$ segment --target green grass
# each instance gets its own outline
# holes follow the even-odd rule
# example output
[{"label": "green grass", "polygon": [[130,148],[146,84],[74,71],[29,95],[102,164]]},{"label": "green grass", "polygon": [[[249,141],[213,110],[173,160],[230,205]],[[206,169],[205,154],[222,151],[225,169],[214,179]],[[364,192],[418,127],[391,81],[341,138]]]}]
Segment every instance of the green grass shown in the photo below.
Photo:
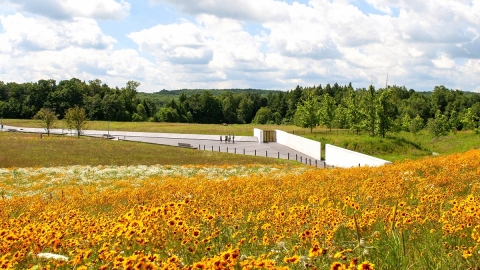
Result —
[{"label": "green grass", "polygon": [[[480,135],[474,133],[470,131],[464,131],[449,134],[439,138],[434,138],[424,130],[415,135],[407,132],[393,133],[389,133],[386,138],[374,137],[364,133],[358,135],[346,130],[335,130],[329,131],[320,127],[315,128],[312,133],[307,129],[303,129],[299,127],[291,125],[257,125],[253,124],[239,125],[197,124],[171,123],[133,122],[110,122],[110,130],[173,133],[198,134],[234,134],[238,136],[253,136],[253,129],[257,128],[265,130],[270,130],[279,129],[315,140],[320,141],[322,145],[331,144],[391,161],[399,161],[407,159],[417,159],[428,156],[431,156],[433,152],[440,154],[449,154],[468,151],[468,150],[480,147]],[[32,120],[23,120],[3,119],[4,124],[21,127],[39,127],[38,121]],[[108,122],[102,121],[93,121],[89,123],[89,129],[100,130],[108,130]],[[57,127],[61,127],[61,122],[58,122]]]},{"label": "green grass", "polygon": [[[474,133],[470,131],[466,131],[451,133],[446,136],[434,138],[424,130],[415,135],[407,132],[391,133],[384,138],[378,137],[373,137],[367,134],[351,134],[341,133],[337,136],[337,132],[314,134],[305,133],[305,137],[320,141],[324,144],[331,144],[391,161],[399,161],[409,159],[413,160],[432,155],[434,152],[440,154],[449,154],[463,152],[480,147],[480,135]],[[324,146],[322,155],[324,158]]]},{"label": "green grass", "polygon": [[84,137],[79,138],[66,136],[45,136],[41,139],[35,134],[0,132],[0,167],[44,167],[78,165],[151,165],[155,164],[172,165],[192,164],[203,165],[217,165],[268,164],[296,164],[295,162],[278,159],[204,151],[176,147],[124,141],[115,141],[103,139]]},{"label": "green grass", "polygon": [[[265,130],[283,129],[290,132],[292,131],[303,132],[304,129],[295,126],[275,125],[236,124],[225,126],[218,124],[199,124],[177,123],[138,122],[110,122],[110,131],[121,131],[144,132],[174,133],[189,134],[211,134],[215,135],[226,134],[233,134],[239,136],[253,136],[253,128],[259,128]],[[4,119],[2,124],[20,127],[40,127],[39,121],[33,120],[11,119]],[[108,130],[109,125],[107,121],[89,121],[87,129],[96,130]],[[62,122],[58,121],[56,124],[56,128],[62,128]]]}]

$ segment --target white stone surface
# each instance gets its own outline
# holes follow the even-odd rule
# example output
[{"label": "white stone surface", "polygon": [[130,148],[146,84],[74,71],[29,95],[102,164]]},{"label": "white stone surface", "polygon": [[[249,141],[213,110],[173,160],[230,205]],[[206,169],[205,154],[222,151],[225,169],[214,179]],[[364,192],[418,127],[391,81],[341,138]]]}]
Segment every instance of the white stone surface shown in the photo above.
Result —
[{"label": "white stone surface", "polygon": [[297,151],[301,152],[318,160],[321,160],[321,143],[317,141],[312,140],[292,134],[279,130],[275,130],[277,143],[278,143],[291,148]]},{"label": "white stone surface", "polygon": [[348,168],[362,166],[372,166],[372,167],[385,165],[387,164],[391,164],[391,162],[360,153],[332,145],[326,143],[325,148],[325,163],[329,166],[333,166],[337,167]]},{"label": "white stone surface", "polygon": [[262,130],[255,128],[254,129],[254,137],[256,137],[257,138],[259,143],[263,143],[264,142],[264,138],[263,134],[264,134],[263,130]]}]

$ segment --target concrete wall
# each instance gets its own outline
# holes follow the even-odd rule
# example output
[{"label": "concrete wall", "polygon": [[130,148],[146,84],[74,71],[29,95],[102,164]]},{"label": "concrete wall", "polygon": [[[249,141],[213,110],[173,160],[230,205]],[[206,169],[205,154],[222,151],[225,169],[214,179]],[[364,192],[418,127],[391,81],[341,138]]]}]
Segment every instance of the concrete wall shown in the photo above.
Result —
[{"label": "concrete wall", "polygon": [[372,166],[372,167],[385,165],[387,164],[391,164],[391,162],[370,156],[360,153],[339,147],[327,144],[325,146],[325,163],[329,166],[341,167],[346,168],[362,166]]},{"label": "concrete wall", "polygon": [[255,128],[254,129],[254,137],[256,137],[257,138],[259,143],[263,143],[264,138],[263,135],[263,130],[262,130]]},{"label": "concrete wall", "polygon": [[301,152],[318,160],[321,160],[321,143],[319,142],[295,135],[279,130],[275,130],[276,134],[276,139],[277,143],[284,145],[293,149],[297,151]]}]

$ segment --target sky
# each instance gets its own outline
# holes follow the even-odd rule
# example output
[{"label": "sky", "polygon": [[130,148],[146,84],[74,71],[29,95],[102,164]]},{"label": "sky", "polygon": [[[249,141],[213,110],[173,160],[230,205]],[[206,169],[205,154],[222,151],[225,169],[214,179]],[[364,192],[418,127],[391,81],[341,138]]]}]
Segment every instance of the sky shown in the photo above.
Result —
[{"label": "sky", "polygon": [[431,91],[436,85],[444,85],[448,88],[480,92],[480,0],[472,0],[277,0],[0,0],[0,81],[24,83],[44,79],[67,80],[73,78],[88,81],[98,79],[112,87],[122,87],[131,80],[140,82],[139,92],[155,92],[165,89],[212,89],[245,88],[284,90],[294,89],[297,85],[308,86],[331,83],[345,85],[351,82],[355,88],[367,87],[371,83],[378,88],[393,84],[418,91]]}]

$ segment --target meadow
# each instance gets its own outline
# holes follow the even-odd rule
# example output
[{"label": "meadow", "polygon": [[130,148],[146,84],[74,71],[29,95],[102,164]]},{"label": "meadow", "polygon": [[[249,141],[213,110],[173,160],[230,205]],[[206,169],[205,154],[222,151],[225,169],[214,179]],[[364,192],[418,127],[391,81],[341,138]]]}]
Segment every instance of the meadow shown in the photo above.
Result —
[{"label": "meadow", "polygon": [[[215,124],[157,123],[153,122],[110,122],[110,130],[113,132],[117,130],[124,131],[153,132],[197,134],[234,134],[238,136],[252,136],[254,128],[269,130],[279,129],[318,141],[323,145],[328,143],[394,162],[409,159],[415,160],[437,153],[441,155],[463,152],[476,148],[480,146],[480,136],[470,131],[451,132],[446,136],[437,138],[433,137],[424,130],[415,135],[408,132],[388,133],[386,138],[374,137],[364,132],[356,134],[349,130],[328,130],[322,127],[316,127],[311,134],[309,130],[292,125],[256,125],[252,124],[242,125],[230,125],[226,126]],[[5,124],[21,127],[39,127],[38,121],[32,120],[23,120],[3,119]],[[95,130],[107,130],[109,123],[104,121],[91,121],[88,128]],[[61,128],[60,121],[56,127]]]},{"label": "meadow", "polygon": [[0,268],[27,269],[478,269],[480,236],[480,150],[473,150],[465,153],[396,163],[378,168],[331,169],[325,170],[299,165],[177,165],[87,166],[12,168],[0,168]]},{"label": "meadow", "polygon": [[152,165],[156,164],[173,165],[189,164],[206,165],[219,165],[230,164],[234,165],[251,164],[292,164],[292,161],[251,156],[239,155],[206,151],[199,151],[176,147],[124,141],[113,141],[99,138],[62,136],[58,135],[44,136],[40,139],[38,134],[10,132],[0,132],[0,168],[17,167],[47,167],[77,165]]},{"label": "meadow", "polygon": [[[319,169],[280,160],[102,139],[53,136],[40,138],[35,134],[0,132],[0,269],[477,269],[480,264],[480,149],[446,155],[459,149],[465,151],[476,147],[477,136],[472,133],[459,133],[436,139],[429,139],[425,136],[409,137],[405,134],[395,138],[428,154],[426,143],[442,150],[442,156],[420,158],[423,154],[415,152],[416,161],[406,157],[392,165],[375,168]],[[347,134],[321,133],[306,134],[332,143],[340,137],[350,144],[357,142],[356,147],[365,147],[368,136]],[[233,128],[237,135],[245,127],[191,125],[190,133],[194,130],[217,132],[223,128]],[[126,123],[134,130],[139,124]],[[458,138],[470,138],[464,142]]]}]

